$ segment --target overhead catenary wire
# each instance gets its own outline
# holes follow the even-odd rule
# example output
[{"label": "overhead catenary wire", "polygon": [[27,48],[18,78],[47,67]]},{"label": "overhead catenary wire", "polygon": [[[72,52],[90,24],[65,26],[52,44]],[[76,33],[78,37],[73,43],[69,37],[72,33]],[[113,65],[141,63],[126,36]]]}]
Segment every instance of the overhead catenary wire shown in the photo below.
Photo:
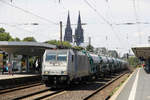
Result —
[{"label": "overhead catenary wire", "polygon": [[101,13],[98,12],[97,9],[96,9],[86,0],[84,0],[87,5],[98,14],[98,15],[103,21],[104,19],[104,23],[105,22],[109,25],[111,25],[111,23],[104,18]]},{"label": "overhead catenary wire", "polygon": [[[27,34],[23,34],[24,38],[26,36],[34,36],[35,33],[37,37],[38,32],[35,31],[31,31],[27,29],[21,27],[17,25],[13,25],[5,23],[0,23],[0,24],[10,27],[14,28],[18,30],[21,30],[21,33],[23,31]],[[51,38],[51,37],[50,36],[50,38]]]},{"label": "overhead catenary wire", "polygon": [[63,1],[62,3],[61,1],[62,8],[66,10],[68,10],[64,5]]},{"label": "overhead catenary wire", "polygon": [[16,25],[12,25],[3,23],[0,23],[7,26],[13,27],[19,30],[23,30],[31,34],[35,32],[33,32],[28,30],[17,26]]},{"label": "overhead catenary wire", "polygon": [[109,10],[111,23],[115,23],[113,21],[113,19],[112,13],[109,1],[106,1],[108,9]]},{"label": "overhead catenary wire", "polygon": [[34,16],[40,19],[55,25],[56,25],[58,24],[50,20],[39,15],[35,14],[34,13],[24,9],[15,5],[9,3],[3,0],[0,0],[0,2],[7,5],[20,10],[24,12]]},{"label": "overhead catenary wire", "polygon": [[95,2],[93,3],[96,3],[96,0],[91,0]]},{"label": "overhead catenary wire", "polygon": [[[135,19],[135,22],[137,26],[137,31],[139,35],[139,44],[141,44],[141,33],[140,22],[139,24],[140,20],[139,22],[139,17],[137,13],[136,4],[136,0],[133,0],[133,6]],[[138,7],[139,5],[139,0],[138,2]]]},{"label": "overhead catenary wire", "polygon": [[95,12],[96,12],[99,17],[107,24],[109,25],[115,35],[118,40],[118,41],[121,45],[121,43],[122,42],[119,37],[116,33],[113,27],[113,24],[111,23],[106,19],[104,18],[106,17],[102,16],[102,14],[95,8],[86,0],[84,0],[87,5]]},{"label": "overhead catenary wire", "polygon": [[[17,24],[13,23],[14,24],[6,23],[0,23],[2,25],[14,28],[18,30],[21,30],[22,33],[22,31],[26,32],[26,34],[32,35],[36,34],[37,36],[38,32],[36,30],[32,31],[31,31],[28,29],[26,29],[20,26],[28,25],[32,25],[32,22],[31,24],[29,23],[18,24],[16,23]],[[38,27],[38,29],[39,29],[39,28]],[[41,31],[42,31],[42,30],[41,29]]]},{"label": "overhead catenary wire", "polygon": [[[114,20],[111,8],[110,4],[111,3],[107,0],[106,1],[110,15],[111,24],[112,22],[113,24],[112,25],[116,26],[116,22]],[[117,32],[119,34],[121,34],[119,29]],[[127,43],[127,44],[129,48],[129,43]],[[116,34],[116,31],[115,32]],[[120,39],[120,38],[119,37],[119,39]],[[127,41],[128,41],[128,40],[127,39]]]},{"label": "overhead catenary wire", "polygon": [[96,3],[95,5],[96,1],[92,0],[90,0],[92,5],[95,7],[96,7]]},{"label": "overhead catenary wire", "polygon": [[135,21],[138,22],[138,18],[136,6],[136,0],[133,0],[133,5],[135,18]]}]

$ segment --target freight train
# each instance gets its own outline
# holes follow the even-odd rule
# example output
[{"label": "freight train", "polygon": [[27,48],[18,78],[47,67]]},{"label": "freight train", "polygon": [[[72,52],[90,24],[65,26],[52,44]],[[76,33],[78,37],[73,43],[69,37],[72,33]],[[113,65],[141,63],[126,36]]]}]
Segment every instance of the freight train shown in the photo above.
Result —
[{"label": "freight train", "polygon": [[57,87],[62,86],[69,85],[74,82],[79,82],[83,81],[88,80],[94,77],[96,78],[100,76],[110,75],[119,71],[124,70],[128,67],[128,63],[127,62],[120,59],[112,58],[98,55],[90,53],[86,51],[78,51],[70,49],[62,49],[58,50],[46,50],[43,56],[42,71],[42,80],[46,86],[51,87]]}]

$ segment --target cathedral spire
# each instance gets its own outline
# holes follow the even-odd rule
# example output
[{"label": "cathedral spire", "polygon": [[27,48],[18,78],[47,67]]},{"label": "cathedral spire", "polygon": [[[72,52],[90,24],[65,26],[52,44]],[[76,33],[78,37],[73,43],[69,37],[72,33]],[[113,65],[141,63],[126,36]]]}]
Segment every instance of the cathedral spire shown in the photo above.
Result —
[{"label": "cathedral spire", "polygon": [[80,11],[79,12],[78,19],[78,23],[77,27],[80,27],[81,29],[81,22]]},{"label": "cathedral spire", "polygon": [[67,27],[71,27],[70,19],[70,15],[68,10],[68,14],[67,23]]},{"label": "cathedral spire", "polygon": [[68,11],[67,24],[65,30],[64,41],[72,42],[72,32],[70,18],[69,11]]},{"label": "cathedral spire", "polygon": [[78,47],[81,43],[84,43],[84,38],[82,26],[81,21],[80,12],[79,10],[78,21],[77,28],[75,30],[76,43]]}]

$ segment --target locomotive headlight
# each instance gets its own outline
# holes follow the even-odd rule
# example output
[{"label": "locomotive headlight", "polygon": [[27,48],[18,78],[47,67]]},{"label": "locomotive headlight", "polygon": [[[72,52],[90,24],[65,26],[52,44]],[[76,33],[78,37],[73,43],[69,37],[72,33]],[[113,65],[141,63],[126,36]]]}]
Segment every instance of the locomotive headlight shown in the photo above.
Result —
[{"label": "locomotive headlight", "polygon": [[67,71],[64,71],[64,74],[67,74]]},{"label": "locomotive headlight", "polygon": [[48,74],[50,72],[46,71],[45,70],[44,74]]},{"label": "locomotive headlight", "polygon": [[68,71],[61,71],[61,75],[62,73],[63,75],[68,73],[66,72]]},{"label": "locomotive headlight", "polygon": [[67,80],[67,77],[65,76],[63,76],[59,79],[63,80]]}]

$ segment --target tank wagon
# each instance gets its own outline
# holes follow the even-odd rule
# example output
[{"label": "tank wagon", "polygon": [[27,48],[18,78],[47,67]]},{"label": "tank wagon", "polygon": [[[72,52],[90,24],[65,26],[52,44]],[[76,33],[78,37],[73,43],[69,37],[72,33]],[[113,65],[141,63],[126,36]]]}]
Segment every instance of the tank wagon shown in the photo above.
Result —
[{"label": "tank wagon", "polygon": [[90,52],[82,51],[77,51],[69,49],[62,49],[58,50],[46,50],[43,56],[42,71],[42,80],[45,84],[46,86],[51,87],[58,87],[71,84],[73,82],[79,82],[83,80],[87,80],[92,78],[94,75],[94,77],[98,77],[101,75],[110,74],[126,68],[127,66],[127,62],[117,59],[98,55],[89,53]]}]

